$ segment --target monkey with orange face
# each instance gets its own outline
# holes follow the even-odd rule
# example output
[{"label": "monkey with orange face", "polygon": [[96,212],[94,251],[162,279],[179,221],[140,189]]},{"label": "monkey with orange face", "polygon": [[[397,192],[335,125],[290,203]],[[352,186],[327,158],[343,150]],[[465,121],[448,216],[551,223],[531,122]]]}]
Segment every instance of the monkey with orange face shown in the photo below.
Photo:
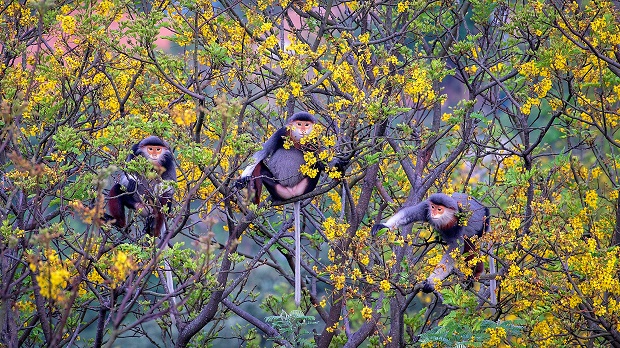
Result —
[{"label": "monkey with orange face", "polygon": [[169,145],[158,136],[149,136],[133,146],[131,154],[126,159],[130,161],[138,156],[142,156],[151,162],[159,174],[157,178],[150,180],[141,175],[122,174],[119,181],[110,190],[108,196],[108,208],[109,214],[105,214],[104,220],[109,221],[114,220],[113,224],[120,228],[125,227],[126,223],[125,207],[138,211],[146,219],[145,232],[156,237],[159,236],[164,225],[164,215],[160,209],[165,206],[171,208],[171,201],[174,191],[172,186],[164,184],[164,181],[177,181],[173,154]]},{"label": "monkey with orange face", "polygon": [[[490,227],[490,214],[489,209],[473,198],[464,193],[456,193],[451,196],[441,193],[434,193],[426,200],[414,206],[403,208],[385,222],[375,225],[372,230],[373,235],[383,228],[392,229],[415,222],[427,222],[440,233],[441,238],[448,246],[439,264],[426,280],[422,289],[426,293],[434,291],[435,282],[443,280],[450,274],[454,267],[454,260],[449,254],[458,247],[465,256],[467,261],[475,256],[468,253],[475,250],[470,238],[476,236],[481,237],[484,232],[488,232]],[[474,273],[474,278],[478,278],[484,269],[482,262],[478,262],[473,269]],[[470,215],[468,221],[461,221],[458,216],[462,214]]]},{"label": "monkey with orange face", "polygon": [[[302,138],[310,134],[317,121],[313,115],[305,112],[298,112],[288,119],[285,126],[277,130],[264,144],[262,149],[253,155],[254,162],[244,169],[238,182],[239,187],[249,182],[252,184],[254,193],[254,202],[258,204],[260,200],[262,185],[264,185],[274,200],[282,201],[313,191],[319,180],[319,174],[312,178],[303,175],[300,171],[300,167],[305,164],[304,151],[309,149],[300,143]],[[291,147],[284,147],[287,142],[293,143]]]}]

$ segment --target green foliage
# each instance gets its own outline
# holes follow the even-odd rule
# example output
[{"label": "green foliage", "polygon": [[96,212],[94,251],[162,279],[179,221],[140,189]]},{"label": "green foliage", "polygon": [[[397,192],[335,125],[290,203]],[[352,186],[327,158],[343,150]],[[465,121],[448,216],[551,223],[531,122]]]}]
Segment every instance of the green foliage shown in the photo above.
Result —
[{"label": "green foliage", "polygon": [[443,346],[452,347],[462,346],[475,347],[481,347],[487,345],[491,342],[491,333],[499,329],[506,334],[501,338],[511,337],[517,337],[521,335],[523,327],[512,321],[504,321],[496,322],[485,319],[475,309],[477,303],[476,298],[469,293],[466,292],[458,285],[452,289],[446,289],[442,290],[445,304],[458,307],[441,320],[438,326],[420,335],[420,344],[438,343]]},{"label": "green foliage", "polygon": [[288,313],[283,310],[279,316],[270,316],[265,318],[266,322],[271,324],[280,334],[280,337],[284,339],[296,347],[312,347],[312,340],[302,337],[309,334],[309,331],[305,328],[309,325],[313,325],[317,323],[314,317],[306,315],[301,310],[294,310]]}]

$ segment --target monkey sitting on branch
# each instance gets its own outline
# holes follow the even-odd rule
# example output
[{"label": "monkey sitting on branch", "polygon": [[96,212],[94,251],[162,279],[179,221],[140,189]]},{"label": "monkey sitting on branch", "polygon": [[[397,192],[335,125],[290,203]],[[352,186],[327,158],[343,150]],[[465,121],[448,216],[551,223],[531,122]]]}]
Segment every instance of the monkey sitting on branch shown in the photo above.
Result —
[{"label": "monkey sitting on branch", "polygon": [[135,175],[122,172],[119,180],[110,190],[108,196],[108,206],[109,214],[104,215],[104,221],[112,221],[115,226],[122,228],[126,226],[125,207],[138,211],[140,215],[146,218],[144,232],[155,237],[159,237],[165,223],[165,217],[161,209],[166,207],[169,212],[171,206],[171,202],[174,191],[173,185],[177,180],[173,154],[169,145],[158,136],[149,136],[132,146],[132,153],[125,159],[128,162],[139,156],[146,158],[154,167],[158,174],[156,178],[148,178],[144,175]]},{"label": "monkey sitting on branch", "polygon": [[[317,170],[315,177],[310,177],[301,173],[301,166],[305,164],[304,151],[317,151],[303,144],[302,139],[311,133],[318,120],[312,115],[306,112],[298,112],[291,116],[286,122],[285,126],[279,129],[263,144],[263,148],[253,155],[254,162],[245,168],[237,182],[237,186],[244,186],[249,182],[254,192],[254,201],[257,205],[260,200],[262,184],[266,187],[273,200],[282,201],[294,198],[313,191],[316,187],[319,180],[320,172],[326,168],[322,163],[316,163],[313,167]],[[300,201],[295,201],[294,206],[295,242],[295,302],[299,307],[301,299],[301,256],[300,233]],[[344,171],[345,160],[335,159],[332,164],[340,171]]]},{"label": "monkey sitting on branch", "polygon": [[[440,262],[424,282],[422,292],[429,293],[435,291],[435,283],[444,279],[451,273],[454,267],[454,260],[450,254],[454,250],[458,248],[461,253],[466,256],[466,260],[472,259],[477,252],[470,238],[476,236],[480,237],[490,229],[490,214],[489,209],[473,198],[464,193],[455,193],[451,196],[441,193],[434,193],[427,199],[414,206],[403,208],[384,223],[376,224],[372,229],[373,236],[383,228],[393,229],[416,222],[427,222],[437,231],[448,247],[444,253]],[[483,262],[479,262],[473,267],[474,279],[478,279],[484,268]],[[458,218],[463,215],[470,217],[466,220]]]}]

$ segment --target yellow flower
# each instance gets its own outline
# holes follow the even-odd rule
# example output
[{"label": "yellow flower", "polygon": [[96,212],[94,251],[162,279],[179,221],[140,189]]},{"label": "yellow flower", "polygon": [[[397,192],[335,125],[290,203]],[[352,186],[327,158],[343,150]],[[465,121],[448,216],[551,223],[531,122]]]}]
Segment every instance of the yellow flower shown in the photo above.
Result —
[{"label": "yellow flower", "polygon": [[372,312],[373,312],[371,308],[366,306],[361,310],[361,313],[362,317],[368,321],[372,319]]},{"label": "yellow flower", "polygon": [[334,274],[330,275],[330,279],[334,282],[334,288],[337,290],[342,290],[344,286],[346,278],[344,275],[332,275]]},{"label": "yellow flower", "polygon": [[596,191],[592,190],[590,190],[586,192],[585,201],[586,205],[592,208],[593,209],[595,209],[597,206],[598,195],[597,195]]},{"label": "yellow flower", "polygon": [[486,334],[487,332],[490,336],[490,340],[486,343],[490,346],[496,346],[500,344],[502,340],[502,339],[506,337],[506,333],[505,329],[501,327],[496,327],[498,328],[490,328],[486,329]]},{"label": "yellow flower", "polygon": [[300,83],[295,82],[291,82],[290,84],[292,89],[291,92],[292,95],[296,97],[299,97],[303,95],[303,92],[301,88],[302,87]]},{"label": "yellow flower", "polygon": [[519,228],[521,224],[521,220],[518,218],[512,218],[509,222],[509,224],[508,225],[511,230],[516,230]]},{"label": "yellow flower", "polygon": [[56,15],[56,19],[60,22],[62,30],[67,34],[70,35],[74,34],[76,25],[76,20],[74,17],[70,16]]},{"label": "yellow flower", "polygon": [[284,89],[285,88],[279,88],[275,93],[276,101],[276,105],[281,106],[285,106],[288,100],[289,96],[289,92]]},{"label": "yellow flower", "polygon": [[381,281],[379,287],[382,291],[386,292],[390,290],[391,287],[389,281],[385,279]]},{"label": "yellow flower", "polygon": [[364,44],[368,44],[370,36],[370,33],[368,32],[365,33],[359,36],[359,41]]},{"label": "yellow flower", "polygon": [[478,69],[476,65],[472,65],[470,66],[464,68],[466,69],[464,69],[467,73],[471,75],[476,73]]}]

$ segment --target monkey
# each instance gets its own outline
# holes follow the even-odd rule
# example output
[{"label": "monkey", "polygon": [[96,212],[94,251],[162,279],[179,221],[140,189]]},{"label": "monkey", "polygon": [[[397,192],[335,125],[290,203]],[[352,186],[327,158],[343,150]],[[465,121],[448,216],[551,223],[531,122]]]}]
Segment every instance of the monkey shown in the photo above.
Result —
[{"label": "monkey", "polygon": [[[374,236],[378,231],[384,228],[392,229],[415,222],[428,222],[434,229],[438,231],[442,239],[448,246],[439,264],[423,283],[422,292],[429,293],[435,291],[435,282],[444,280],[454,268],[454,261],[450,254],[454,250],[458,248],[468,261],[474,257],[475,248],[470,238],[476,236],[480,237],[490,230],[490,210],[478,201],[466,194],[460,193],[455,193],[451,196],[441,193],[434,193],[427,199],[414,206],[403,208],[385,222],[374,225],[371,232]],[[478,279],[484,268],[483,262],[479,262],[473,267],[474,279]],[[468,220],[458,219],[464,215],[469,216]]]},{"label": "monkey", "polygon": [[[274,200],[279,201],[290,199],[313,191],[316,187],[319,180],[319,173],[313,178],[303,175],[300,171],[300,166],[306,163],[304,156],[304,151],[315,151],[316,149],[301,144],[301,139],[310,133],[317,121],[314,116],[306,112],[299,112],[292,115],[286,122],[285,126],[279,129],[263,144],[263,148],[253,155],[254,162],[245,169],[236,183],[244,185],[250,181],[254,187],[254,203],[259,204],[263,184]],[[295,239],[295,302],[299,307],[301,299],[301,263],[300,226],[300,202],[296,201],[294,205]],[[319,172],[323,170],[324,166],[318,162],[317,168]],[[291,145],[288,149],[284,146],[287,142]]]},{"label": "monkey", "polygon": [[[239,180],[242,184],[252,180],[254,186],[254,203],[258,204],[260,200],[261,188],[263,184],[274,200],[282,201],[305,194],[314,190],[319,180],[319,175],[311,178],[300,173],[300,166],[305,164],[304,151],[315,150],[301,144],[301,139],[310,133],[317,121],[314,116],[306,112],[297,112],[287,120],[285,126],[279,129],[263,144],[263,148],[253,155],[254,162],[243,171]],[[285,148],[285,141],[291,140],[293,145],[289,148]],[[324,169],[319,165],[319,170]]]},{"label": "monkey", "polygon": [[132,146],[132,153],[126,158],[127,162],[141,155],[151,162],[159,174],[158,178],[148,180],[145,176],[122,173],[119,181],[110,190],[108,196],[108,207],[109,213],[104,216],[105,221],[113,220],[115,226],[122,228],[126,226],[125,207],[138,211],[146,219],[144,232],[155,237],[159,237],[165,222],[165,217],[161,209],[165,205],[170,211],[174,189],[170,182],[176,182],[177,178],[173,154],[169,145],[158,136],[149,136]]}]

